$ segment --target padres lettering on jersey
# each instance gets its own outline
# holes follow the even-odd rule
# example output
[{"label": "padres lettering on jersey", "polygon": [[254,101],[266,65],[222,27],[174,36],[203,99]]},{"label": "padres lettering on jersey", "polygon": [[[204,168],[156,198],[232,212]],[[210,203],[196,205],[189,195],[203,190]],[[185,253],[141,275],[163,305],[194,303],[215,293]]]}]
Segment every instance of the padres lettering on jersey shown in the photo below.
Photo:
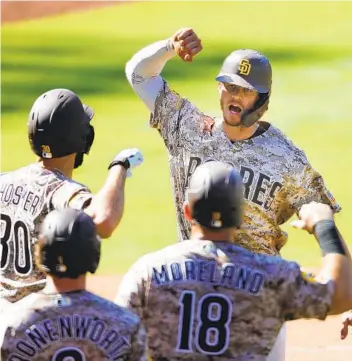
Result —
[{"label": "padres lettering on jersey", "polygon": [[182,98],[165,83],[155,103],[155,110],[150,119],[150,125],[158,129],[168,150],[170,167],[174,197],[177,213],[177,219],[180,239],[188,239],[190,235],[190,224],[185,218],[183,212],[184,193],[188,185],[189,178],[193,173],[197,166],[207,161],[214,160],[230,163],[238,170],[243,178],[244,186],[244,196],[246,200],[243,230],[239,237],[241,245],[257,252],[272,254],[276,254],[287,241],[287,235],[280,229],[280,225],[287,221],[305,203],[315,201],[330,204],[336,212],[341,209],[326,188],[322,178],[310,165],[303,151],[297,148],[283,133],[268,123],[268,129],[262,134],[253,138],[232,143],[223,130],[221,119],[215,119],[204,114],[186,99]]},{"label": "padres lettering on jersey", "polygon": [[30,295],[13,305],[12,312],[19,312],[8,319],[5,325],[4,337],[1,346],[1,359],[11,361],[44,360],[57,361],[70,360],[74,361],[97,360],[117,360],[122,361],[127,359],[140,360],[146,360],[146,335],[139,319],[129,311],[86,291],[81,291],[58,295],[44,295],[39,293]]},{"label": "padres lettering on jersey", "polygon": [[4,298],[12,302],[17,301],[31,292],[39,291],[44,285],[44,276],[34,263],[34,246],[36,242],[42,221],[51,210],[68,206],[79,209],[89,202],[92,196],[89,190],[84,186],[67,178],[59,171],[50,171],[43,168],[38,164],[34,164],[0,176],[1,242],[0,281],[0,298]]},{"label": "padres lettering on jersey", "polygon": [[115,301],[120,305],[128,307],[141,317],[148,333],[148,346],[152,360],[185,360],[200,361],[213,359],[224,361],[236,360],[243,361],[265,361],[285,320],[304,318],[312,318],[325,319],[330,308],[333,291],[332,282],[321,284],[305,276],[296,263],[284,261],[282,258],[252,253],[245,249],[226,242],[218,242],[191,240],[182,242],[144,256],[134,264],[125,276],[121,284]]}]

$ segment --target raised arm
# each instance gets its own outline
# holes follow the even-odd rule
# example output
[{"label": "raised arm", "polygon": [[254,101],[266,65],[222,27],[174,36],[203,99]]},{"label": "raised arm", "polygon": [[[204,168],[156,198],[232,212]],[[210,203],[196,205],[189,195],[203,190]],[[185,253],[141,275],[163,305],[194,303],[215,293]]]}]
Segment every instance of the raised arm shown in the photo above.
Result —
[{"label": "raised arm", "polygon": [[166,63],[170,59],[176,54],[171,45],[171,40],[162,40],[150,45],[136,53],[126,65],[126,77],[134,90],[152,113],[154,112],[154,107],[157,96],[162,88],[164,83],[164,81],[160,74]]},{"label": "raised arm", "polygon": [[202,48],[200,40],[192,29],[179,29],[173,36],[168,39],[159,41],[148,46],[136,53],[126,65],[126,76],[132,87],[151,112],[153,113],[155,109],[155,102],[160,91],[163,88],[164,80],[160,75],[167,61],[177,54],[183,60],[187,62],[192,61],[194,56],[202,50]]},{"label": "raised arm", "polygon": [[316,279],[318,282],[325,283],[332,281],[334,286],[332,295],[331,306],[327,313],[330,315],[339,314],[352,308],[352,263],[350,254],[346,244],[336,227],[333,218],[333,212],[330,206],[314,202],[310,202],[312,203],[303,205],[299,212],[300,220],[294,221],[293,225],[298,228],[306,229],[310,233],[314,233],[317,240],[322,251],[323,257],[323,265]]}]

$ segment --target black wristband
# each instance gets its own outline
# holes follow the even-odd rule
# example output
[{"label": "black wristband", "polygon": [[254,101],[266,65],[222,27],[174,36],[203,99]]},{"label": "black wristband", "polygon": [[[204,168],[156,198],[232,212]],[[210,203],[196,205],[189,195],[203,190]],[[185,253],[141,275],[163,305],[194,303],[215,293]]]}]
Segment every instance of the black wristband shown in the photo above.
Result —
[{"label": "black wristband", "polygon": [[314,228],[314,232],[318,240],[321,249],[324,257],[327,254],[332,253],[337,254],[346,255],[346,253],[337,230],[337,229],[333,220],[322,220],[317,223]]},{"label": "black wristband", "polygon": [[130,165],[129,161],[127,160],[129,159],[124,159],[126,160],[115,160],[111,162],[108,168],[109,171],[113,166],[117,165],[121,165],[122,166],[127,170],[129,169]]}]

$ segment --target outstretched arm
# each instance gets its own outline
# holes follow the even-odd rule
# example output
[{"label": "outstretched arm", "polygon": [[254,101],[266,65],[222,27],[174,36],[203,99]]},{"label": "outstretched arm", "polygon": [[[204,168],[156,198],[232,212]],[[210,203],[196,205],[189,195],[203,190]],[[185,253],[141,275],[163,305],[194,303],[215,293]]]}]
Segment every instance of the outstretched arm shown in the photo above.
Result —
[{"label": "outstretched arm", "polygon": [[148,46],[136,53],[126,65],[126,76],[132,87],[151,112],[153,113],[155,109],[155,102],[160,91],[163,87],[164,81],[160,74],[166,63],[177,54],[183,60],[187,62],[192,61],[194,56],[202,50],[201,41],[192,29],[180,29],[169,39],[159,41]]},{"label": "outstretched arm", "polygon": [[300,220],[297,220],[292,223],[296,228],[306,229],[309,233],[314,233],[323,254],[323,265],[316,279],[318,282],[325,283],[329,281],[333,281],[334,288],[332,296],[331,305],[329,312],[330,315],[339,314],[352,308],[352,260],[347,246],[336,227],[334,222],[332,209],[328,205],[311,202],[312,203],[303,205],[299,212]]},{"label": "outstretched arm", "polygon": [[109,238],[120,222],[123,215],[124,207],[124,197],[125,181],[126,177],[131,176],[131,170],[143,162],[143,157],[140,151],[135,148],[124,150],[117,155],[111,163],[109,167],[109,173],[103,187],[94,195],[90,204],[85,210],[85,211],[93,220],[96,225],[98,234],[103,238]]}]

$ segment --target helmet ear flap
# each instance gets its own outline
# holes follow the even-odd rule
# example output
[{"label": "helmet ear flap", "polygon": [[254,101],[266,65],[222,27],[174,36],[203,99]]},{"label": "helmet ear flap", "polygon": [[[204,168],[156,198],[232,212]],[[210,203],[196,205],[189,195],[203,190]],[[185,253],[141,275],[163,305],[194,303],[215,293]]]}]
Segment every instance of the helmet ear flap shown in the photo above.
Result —
[{"label": "helmet ear flap", "polygon": [[88,129],[87,134],[85,138],[85,145],[83,151],[76,154],[74,165],[74,169],[76,169],[82,165],[83,164],[84,154],[89,154],[90,149],[94,141],[95,135],[94,127],[92,125],[88,124]]},{"label": "helmet ear flap", "polygon": [[242,123],[245,127],[249,127],[259,120],[264,114],[268,109],[269,102],[270,98],[270,93],[259,93],[259,97],[251,109],[245,111],[241,117],[241,121]]},{"label": "helmet ear flap", "polygon": [[97,244],[96,251],[92,256],[92,259],[90,261],[90,265],[91,265],[89,269],[88,269],[91,274],[94,274],[96,271],[98,267],[100,260],[101,255],[100,251],[100,248]]},{"label": "helmet ear flap", "polygon": [[95,132],[94,128],[90,123],[88,126],[88,132],[86,138],[86,143],[84,151],[85,154],[89,154],[90,149],[94,141],[95,136]]}]

